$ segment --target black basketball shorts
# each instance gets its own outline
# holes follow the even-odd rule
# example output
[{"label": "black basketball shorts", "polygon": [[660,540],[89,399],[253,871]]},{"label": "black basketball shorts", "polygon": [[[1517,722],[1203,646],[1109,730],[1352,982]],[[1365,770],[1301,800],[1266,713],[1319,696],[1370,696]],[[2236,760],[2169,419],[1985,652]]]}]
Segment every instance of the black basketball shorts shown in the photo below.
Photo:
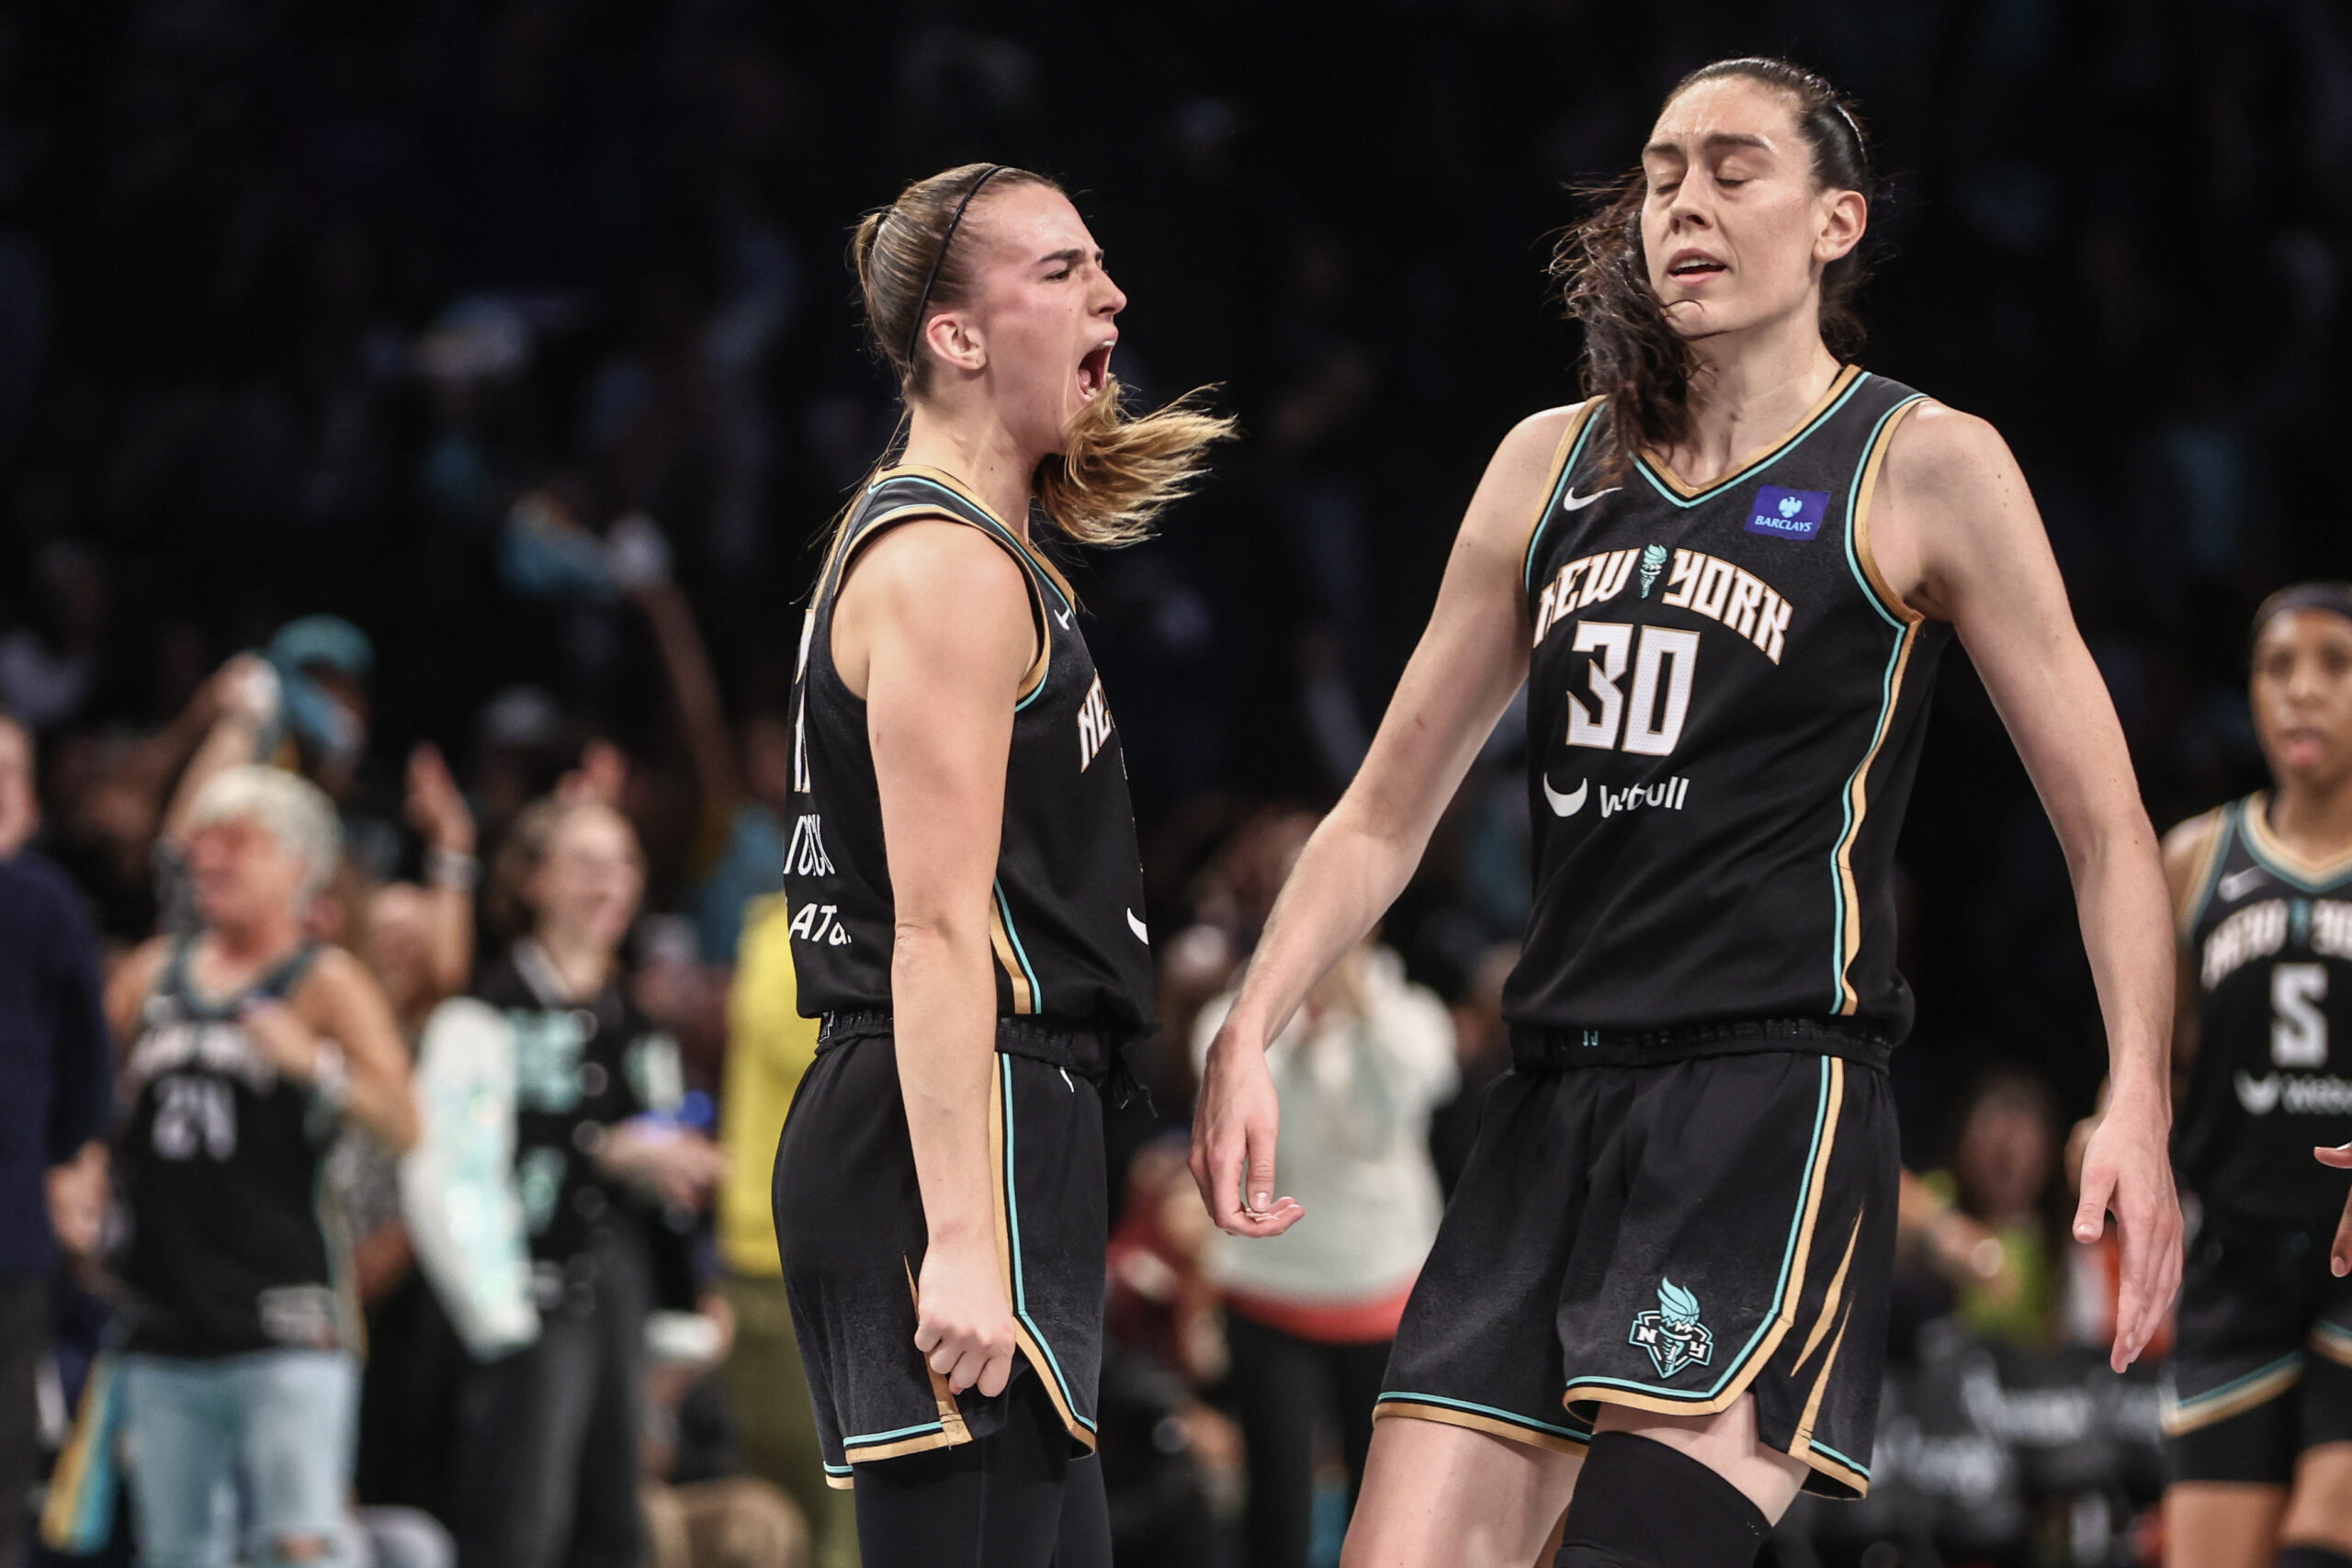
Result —
[{"label": "black basketball shorts", "polygon": [[2170,1481],[2290,1484],[2299,1454],[2320,1444],[2352,1440],[2352,1280],[2335,1280],[2327,1264],[2335,1216],[2308,1229],[2236,1222],[2209,1212],[2188,1246],[2173,1354],[2165,1368],[2163,1412]]},{"label": "black basketball shorts", "polygon": [[1035,1377],[1079,1452],[1093,1450],[1104,1302],[1107,1201],[1101,1084],[1113,1053],[1100,1037],[1022,1020],[1001,1020],[989,1111],[999,1254],[1015,1314],[1018,1351],[1012,1385],[991,1400],[972,1388],[955,1395],[915,1348],[916,1297],[927,1235],[888,1017],[865,1015],[830,1020],[784,1126],[774,1177],[774,1207],[788,1300],[810,1390],[828,1483],[850,1488],[855,1466],[987,1438],[1001,1430],[1022,1380]]},{"label": "black basketball shorts", "polygon": [[1761,1440],[1811,1467],[1806,1489],[1839,1497],[1865,1493],[1881,1389],[1899,1177],[1897,1132],[1885,1073],[1871,1063],[1793,1049],[1649,1064],[1510,1071],[1489,1091],[1472,1153],[1402,1320],[1375,1416],[1442,1421],[1580,1454],[1601,1404],[1705,1416],[1754,1393]]}]

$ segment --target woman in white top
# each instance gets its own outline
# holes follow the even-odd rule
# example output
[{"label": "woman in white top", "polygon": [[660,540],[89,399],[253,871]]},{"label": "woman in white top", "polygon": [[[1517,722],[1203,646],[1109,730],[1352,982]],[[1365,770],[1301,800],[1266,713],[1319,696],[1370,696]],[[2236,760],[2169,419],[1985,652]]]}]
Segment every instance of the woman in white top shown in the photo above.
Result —
[{"label": "woman in white top", "polygon": [[[1431,1113],[1459,1085],[1452,1017],[1435,993],[1408,981],[1396,953],[1365,942],[1337,964],[1265,1054],[1282,1109],[1277,1162],[1297,1200],[1317,1221],[1267,1242],[1215,1233],[1207,1258],[1211,1273],[1225,1289],[1233,1392],[1249,1449],[1249,1561],[1254,1568],[1306,1568],[1311,1534],[1315,1428],[1319,1419],[1336,1421],[1351,1488],[1361,1478],[1391,1339],[1440,1220],[1443,1199],[1428,1143]],[[1191,1043],[1197,1067],[1233,999],[1229,994],[1203,1010]]]}]

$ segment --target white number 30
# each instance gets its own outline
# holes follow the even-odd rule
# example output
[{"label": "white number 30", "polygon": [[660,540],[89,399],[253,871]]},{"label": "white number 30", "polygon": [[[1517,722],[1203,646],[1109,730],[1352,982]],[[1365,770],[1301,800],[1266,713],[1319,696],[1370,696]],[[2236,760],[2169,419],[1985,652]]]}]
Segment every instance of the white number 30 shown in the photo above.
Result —
[{"label": "white number 30", "polygon": [[1669,755],[1676,747],[1687,718],[1700,637],[1696,631],[1649,626],[1639,627],[1638,648],[1633,653],[1634,677],[1630,697],[1619,689],[1637,630],[1632,625],[1585,621],[1577,626],[1572,647],[1577,651],[1597,653],[1588,669],[1588,684],[1598,705],[1597,712],[1570,692],[1566,742],[1571,745],[1657,756]]}]

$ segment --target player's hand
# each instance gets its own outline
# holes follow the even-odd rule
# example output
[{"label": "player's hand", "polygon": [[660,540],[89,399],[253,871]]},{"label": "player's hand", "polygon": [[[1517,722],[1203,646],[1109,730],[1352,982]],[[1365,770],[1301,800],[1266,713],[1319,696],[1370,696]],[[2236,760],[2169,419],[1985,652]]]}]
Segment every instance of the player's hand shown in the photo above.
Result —
[{"label": "player's hand", "polygon": [[2168,1117],[2160,1097],[2112,1102],[2091,1135],[2084,1151],[2081,1198],[2072,1228],[2076,1240],[2087,1244],[2099,1240],[2107,1213],[2115,1214],[2122,1253],[2111,1367],[2120,1373],[2139,1357],[2162,1324],[2176,1297],[2181,1274],[2183,1222],[2174,1185],[2167,1145]]},{"label": "player's hand", "polygon": [[407,763],[405,817],[435,851],[466,857],[475,852],[476,828],[473,817],[438,750],[429,743],[416,746]]},{"label": "player's hand", "polygon": [[636,1118],[610,1128],[597,1147],[598,1162],[612,1174],[635,1180],[657,1193],[666,1206],[699,1212],[728,1171],[727,1155],[699,1132],[651,1118]]},{"label": "player's hand", "polygon": [[239,1021],[265,1060],[277,1071],[306,1084],[317,1077],[322,1066],[321,1040],[316,1032],[283,1002],[266,997],[255,997],[244,1002],[238,1010]]},{"label": "player's hand", "polygon": [[[2343,1278],[2352,1274],[2352,1194],[2347,1194],[2345,1213],[2339,1224],[2331,1252],[2331,1271],[2336,1278]],[[2320,1146],[2314,1148],[2315,1157],[2324,1164],[2341,1169],[2352,1169],[2352,1142],[2336,1147]]]},{"label": "player's hand", "polygon": [[986,1397],[1001,1394],[1010,1379],[1016,1345],[1015,1326],[1004,1280],[992,1240],[974,1245],[934,1240],[926,1252],[915,1297],[918,1323],[913,1343],[932,1371],[944,1377],[953,1393],[975,1387]]},{"label": "player's hand", "polygon": [[1190,1168],[1212,1219],[1223,1230],[1243,1237],[1279,1235],[1304,1214],[1304,1210],[1293,1197],[1274,1198],[1274,1159],[1280,1120],[1279,1101],[1259,1043],[1242,1036],[1229,1018],[1210,1046],[1194,1123]]},{"label": "player's hand", "polygon": [[101,1242],[109,1188],[107,1145],[94,1141],[85,1145],[73,1160],[50,1168],[46,1175],[45,1194],[52,1231],[63,1251],[75,1258],[95,1257]]}]

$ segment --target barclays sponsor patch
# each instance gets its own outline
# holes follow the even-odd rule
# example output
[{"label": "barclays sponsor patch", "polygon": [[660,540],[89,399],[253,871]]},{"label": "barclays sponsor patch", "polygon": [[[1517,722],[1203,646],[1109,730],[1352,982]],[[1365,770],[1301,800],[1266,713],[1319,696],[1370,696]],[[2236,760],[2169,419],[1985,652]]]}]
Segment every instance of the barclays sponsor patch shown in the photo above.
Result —
[{"label": "barclays sponsor patch", "polygon": [[1830,498],[1826,492],[1786,489],[1769,485],[1760,488],[1745,527],[1747,533],[1782,538],[1802,540],[1814,538],[1821,528]]}]

